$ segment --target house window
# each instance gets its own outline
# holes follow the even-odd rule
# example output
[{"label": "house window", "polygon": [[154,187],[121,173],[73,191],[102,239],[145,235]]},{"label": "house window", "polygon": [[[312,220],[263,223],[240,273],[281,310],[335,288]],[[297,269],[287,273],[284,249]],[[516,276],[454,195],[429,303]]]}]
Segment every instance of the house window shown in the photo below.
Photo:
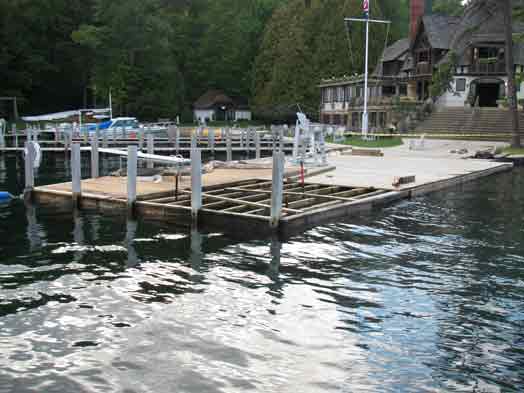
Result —
[{"label": "house window", "polygon": [[466,88],[466,79],[464,78],[457,78],[456,81],[456,91],[459,92],[465,92]]},{"label": "house window", "polygon": [[356,96],[358,97],[362,97],[363,89],[362,87],[358,86],[356,89]]},{"label": "house window", "polygon": [[344,90],[345,92],[345,102],[349,102],[351,97],[351,88],[350,86],[346,86]]},{"label": "house window", "polygon": [[370,126],[373,127],[377,127],[377,112],[371,112],[370,115]]},{"label": "house window", "polygon": [[384,86],[382,87],[383,95],[386,96],[393,96],[396,94],[396,90],[395,86]]},{"label": "house window", "polygon": [[352,115],[352,122],[351,124],[354,129],[357,129],[359,125],[359,113],[357,112],[353,112]]},{"label": "house window", "polygon": [[337,102],[344,102],[344,88],[342,87],[337,87]]},{"label": "house window", "polygon": [[407,96],[407,85],[399,85],[399,96]]},{"label": "house window", "polygon": [[379,115],[379,127],[383,129],[385,128],[386,124],[386,112],[380,112]]}]

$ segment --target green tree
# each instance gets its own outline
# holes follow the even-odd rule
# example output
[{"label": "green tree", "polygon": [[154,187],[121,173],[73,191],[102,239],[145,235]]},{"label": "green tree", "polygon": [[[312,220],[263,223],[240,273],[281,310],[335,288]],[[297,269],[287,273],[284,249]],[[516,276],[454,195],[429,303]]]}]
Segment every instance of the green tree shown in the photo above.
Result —
[{"label": "green tree", "polygon": [[436,0],[433,5],[433,12],[445,14],[450,15],[461,15],[464,10],[463,0]]},{"label": "green tree", "polygon": [[111,90],[116,111],[122,114],[138,115],[148,119],[176,115],[181,110],[181,77],[171,44],[173,30],[161,6],[161,2],[156,0],[97,0],[95,6],[95,20],[93,25],[83,25],[71,35],[75,41],[91,50],[94,61],[91,84],[98,95],[104,99]]}]

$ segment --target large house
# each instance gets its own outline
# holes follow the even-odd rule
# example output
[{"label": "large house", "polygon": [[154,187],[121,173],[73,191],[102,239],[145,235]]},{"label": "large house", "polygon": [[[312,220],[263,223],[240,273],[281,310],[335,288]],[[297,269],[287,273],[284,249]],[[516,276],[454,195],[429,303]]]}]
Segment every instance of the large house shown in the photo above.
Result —
[{"label": "large house", "polygon": [[195,121],[202,123],[212,121],[227,121],[252,120],[252,113],[246,98],[239,96],[228,95],[220,90],[210,90],[197,99],[197,100],[193,105]]},{"label": "large house", "polygon": [[[453,74],[450,91],[446,91],[439,97],[432,97],[437,108],[454,107],[495,107],[501,105],[506,95],[507,81],[505,58],[504,19],[500,0],[471,0],[461,17],[431,13],[432,0],[410,0],[410,37],[399,40],[385,49],[377,66],[369,80],[369,128],[381,128],[395,122],[395,112],[401,103],[422,104],[430,98],[430,85],[435,71],[447,64],[451,64]],[[363,108],[363,76],[355,76],[323,80],[320,85],[321,91],[321,122],[344,125],[355,130],[360,128]],[[514,44],[515,69],[517,73],[524,72],[524,44]],[[514,23],[514,32],[524,32],[522,24]],[[523,97],[521,86],[517,86],[519,99]]]}]

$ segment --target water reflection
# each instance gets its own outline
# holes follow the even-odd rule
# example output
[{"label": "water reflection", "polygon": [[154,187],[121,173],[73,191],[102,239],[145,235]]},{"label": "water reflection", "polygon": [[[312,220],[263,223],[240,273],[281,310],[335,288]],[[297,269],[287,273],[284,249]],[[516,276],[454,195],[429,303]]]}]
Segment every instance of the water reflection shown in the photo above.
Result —
[{"label": "water reflection", "polygon": [[137,221],[131,218],[128,218],[126,224],[126,236],[124,242],[124,246],[127,250],[127,267],[129,268],[136,267],[139,263],[139,259],[134,243],[136,236],[138,224]]},{"label": "water reflection", "polygon": [[42,247],[44,239],[46,238],[46,234],[44,229],[38,224],[37,219],[36,208],[31,202],[27,202],[25,205],[26,218],[27,222],[27,227],[26,231],[29,244],[29,249],[30,253],[34,252]]},{"label": "water reflection", "polygon": [[[170,224],[128,219],[123,216],[81,212],[59,214],[56,209],[15,203],[0,211],[0,247],[3,257],[0,262],[0,392],[68,391],[141,392],[235,392],[239,391],[290,392],[437,392],[441,391],[520,392],[524,390],[524,229],[522,224],[524,185],[524,175],[503,176],[421,199],[410,200],[351,220],[322,226],[293,237],[234,240],[225,235],[178,228]],[[1,187],[17,190],[16,175],[11,171],[17,160],[7,159],[8,181]],[[42,170],[42,182],[63,175],[64,163],[56,158],[58,173]]]},{"label": "water reflection", "polygon": [[194,271],[199,272],[200,270],[204,255],[202,247],[203,243],[203,236],[195,225],[191,228],[190,239],[190,258],[191,266]]},{"label": "water reflection", "polygon": [[281,261],[282,243],[278,235],[273,235],[271,238],[270,249],[271,259],[268,268],[267,274],[273,281],[278,282],[279,280],[279,272]]}]

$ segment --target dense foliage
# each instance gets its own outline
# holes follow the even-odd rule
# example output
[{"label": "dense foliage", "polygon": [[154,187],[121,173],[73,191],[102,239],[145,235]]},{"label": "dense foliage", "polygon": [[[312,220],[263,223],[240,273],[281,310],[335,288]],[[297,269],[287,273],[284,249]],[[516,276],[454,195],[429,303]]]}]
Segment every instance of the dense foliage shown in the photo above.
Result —
[{"label": "dense foliage", "polygon": [[[250,97],[259,116],[280,117],[300,107],[307,112],[316,113],[318,105],[318,81],[323,78],[363,72],[363,27],[354,24],[348,32],[343,22],[343,16],[361,16],[361,0],[0,0],[0,71],[3,77],[0,82],[0,96],[16,96],[20,98],[22,114],[33,114],[74,108],[106,105],[111,90],[116,113],[135,115],[145,119],[182,115],[185,120],[191,119],[191,103],[209,88],[220,88],[229,93]],[[408,19],[408,0],[375,0],[372,5],[373,16],[393,20],[389,42],[406,34]],[[385,44],[386,30],[382,25],[372,28],[370,69],[375,65]],[[7,117],[11,114],[7,105],[0,109]],[[446,4],[454,1],[440,0]]]}]

